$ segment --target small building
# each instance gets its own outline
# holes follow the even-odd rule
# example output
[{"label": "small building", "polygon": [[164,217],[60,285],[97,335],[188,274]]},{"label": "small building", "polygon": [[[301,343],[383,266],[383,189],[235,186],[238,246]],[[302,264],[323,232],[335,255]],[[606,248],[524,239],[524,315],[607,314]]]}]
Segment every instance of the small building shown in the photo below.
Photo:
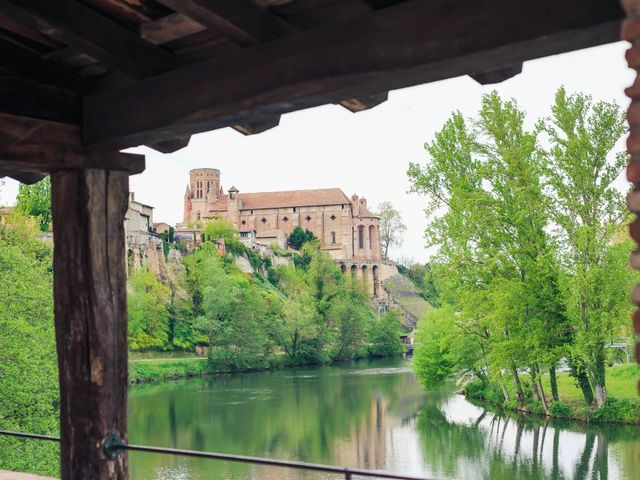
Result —
[{"label": "small building", "polygon": [[170,225],[164,222],[155,222],[157,223],[153,223],[153,231],[158,234],[162,234],[167,233],[170,231],[171,227]]},{"label": "small building", "polygon": [[125,237],[129,271],[135,271],[143,265],[147,264],[151,270],[159,274],[164,274],[164,261],[163,244],[162,240],[154,230],[153,213],[154,207],[147,205],[135,200],[135,196],[134,192],[129,192],[129,200],[124,222]]}]

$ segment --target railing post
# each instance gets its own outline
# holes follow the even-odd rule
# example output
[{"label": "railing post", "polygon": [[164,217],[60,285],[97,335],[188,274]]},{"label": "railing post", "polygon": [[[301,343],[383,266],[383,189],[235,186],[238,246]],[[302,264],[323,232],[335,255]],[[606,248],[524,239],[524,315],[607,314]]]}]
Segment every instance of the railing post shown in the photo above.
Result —
[{"label": "railing post", "polygon": [[56,341],[58,354],[61,400],[61,479],[68,480],[128,479],[127,456],[124,452],[113,459],[107,458],[102,448],[103,442],[114,432],[123,441],[127,442],[127,331],[124,217],[128,200],[128,172],[97,169],[56,170],[51,176],[54,241],[54,284]]}]

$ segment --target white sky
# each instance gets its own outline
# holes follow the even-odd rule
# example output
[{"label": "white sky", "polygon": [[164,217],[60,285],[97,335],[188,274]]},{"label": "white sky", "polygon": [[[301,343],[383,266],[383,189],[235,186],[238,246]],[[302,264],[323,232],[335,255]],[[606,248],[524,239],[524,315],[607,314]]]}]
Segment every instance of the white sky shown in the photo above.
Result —
[{"label": "white sky", "polygon": [[[428,258],[423,233],[426,226],[423,197],[410,193],[406,172],[409,162],[422,162],[426,158],[423,145],[433,137],[454,110],[460,110],[467,118],[477,115],[482,94],[495,89],[505,98],[515,98],[532,124],[539,117],[548,115],[555,91],[563,84],[569,92],[585,92],[600,100],[615,101],[626,109],[629,101],[622,90],[633,82],[633,72],[627,68],[623,55],[628,44],[622,42],[524,63],[523,74],[497,85],[481,86],[466,76],[391,92],[388,101],[371,110],[354,114],[339,106],[329,105],[284,115],[278,127],[258,135],[246,137],[229,128],[193,136],[188,147],[173,154],[164,155],[145,148],[134,149],[147,155],[147,168],[143,174],[131,177],[131,191],[136,192],[136,199],[156,207],[153,219],[174,224],[182,220],[183,197],[189,169],[207,167],[220,169],[222,184],[225,190],[234,185],[242,192],[269,191],[332,187],[341,187],[348,196],[354,193],[364,196],[373,209],[383,201],[391,201],[402,214],[408,228],[403,245],[392,252],[392,256],[424,261]],[[17,183],[8,179],[0,190],[0,205],[15,202]]]}]

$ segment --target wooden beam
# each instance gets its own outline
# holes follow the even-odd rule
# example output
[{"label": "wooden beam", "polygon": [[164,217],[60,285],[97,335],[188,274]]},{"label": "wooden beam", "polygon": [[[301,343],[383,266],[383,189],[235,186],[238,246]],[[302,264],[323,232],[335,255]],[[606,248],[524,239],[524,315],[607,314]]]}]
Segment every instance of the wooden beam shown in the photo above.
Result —
[{"label": "wooden beam", "polygon": [[154,144],[148,145],[148,147],[155,150],[165,154],[172,153],[188,146],[191,136],[189,135],[184,135],[174,139],[162,141]]},{"label": "wooden beam", "polygon": [[104,16],[78,2],[71,0],[57,0],[53,2],[49,0],[0,0],[0,12],[32,27],[63,43],[87,54],[109,66],[138,79],[148,77],[169,70],[177,65],[175,58],[168,52],[144,40],[137,35]]},{"label": "wooden beam", "polygon": [[149,42],[157,45],[162,44],[197,33],[206,29],[203,25],[180,13],[174,13],[151,22],[145,23],[140,26],[140,36]]},{"label": "wooden beam", "polygon": [[11,72],[18,76],[40,83],[57,86],[65,88],[80,88],[83,84],[82,79],[73,72],[65,69],[58,65],[42,58],[37,54],[0,35],[0,65],[3,70]]},{"label": "wooden beam", "polygon": [[453,9],[447,1],[413,0],[370,13],[354,20],[292,35],[218,58],[192,65],[140,82],[136,85],[104,92],[84,98],[84,138],[88,145],[106,144],[123,148],[157,141],[157,135],[194,133],[244,123],[257,116],[277,115],[288,112],[461,75],[489,71],[532,59],[618,40],[622,12],[618,4],[609,0],[563,0],[531,2],[524,0],[485,0],[470,2],[462,9]]},{"label": "wooden beam", "polygon": [[470,77],[480,84],[483,85],[500,83],[521,73],[523,67],[522,63],[515,65],[470,75]]},{"label": "wooden beam", "polygon": [[46,174],[57,171],[71,169],[100,168],[121,171],[131,174],[141,173],[144,169],[144,156],[97,149],[87,149],[82,146],[79,127],[69,124],[16,116],[0,113],[0,176],[11,176],[22,173],[37,173]]},{"label": "wooden beam", "polygon": [[127,321],[124,217],[128,202],[128,173],[98,169],[80,170],[73,169],[53,173],[51,177],[54,244],[54,304],[56,341],[58,356],[60,395],[61,480],[94,479],[127,479],[128,457],[124,451],[114,460],[106,458],[101,445],[113,432],[123,441],[127,442]]},{"label": "wooden beam", "polygon": [[370,95],[365,97],[357,98],[345,99],[339,102],[339,104],[351,112],[355,113],[369,109],[379,105],[384,102],[388,100],[388,92],[383,92],[385,93]]},{"label": "wooden beam", "polygon": [[268,130],[275,127],[279,125],[280,120],[280,116],[273,116],[260,119],[253,119],[247,122],[240,124],[232,125],[233,129],[246,136],[258,134]]},{"label": "wooden beam", "polygon": [[73,91],[20,79],[0,75],[0,113],[7,113],[12,115],[29,117],[79,125],[81,108],[80,101],[77,94]]},{"label": "wooden beam", "polygon": [[161,3],[183,14],[242,45],[251,45],[281,36],[284,34],[294,32],[295,28],[273,13],[260,7],[251,0],[157,0]]}]

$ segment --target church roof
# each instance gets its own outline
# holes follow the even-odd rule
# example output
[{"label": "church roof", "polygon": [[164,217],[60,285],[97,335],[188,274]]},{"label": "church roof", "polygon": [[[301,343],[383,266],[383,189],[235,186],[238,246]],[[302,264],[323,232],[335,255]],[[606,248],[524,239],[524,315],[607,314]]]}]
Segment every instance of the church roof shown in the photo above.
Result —
[{"label": "church roof", "polygon": [[[351,201],[340,188],[330,188],[328,189],[316,189],[272,192],[240,193],[239,197],[242,203],[242,210],[253,210],[277,208],[285,208],[309,206],[336,205],[347,204],[351,203]],[[221,195],[216,203],[210,207],[210,212],[219,212],[226,211],[228,207],[228,195]]]},{"label": "church roof", "polygon": [[337,205],[344,204],[349,204],[350,200],[340,188],[330,188],[328,189],[322,189],[300,190],[273,192],[241,193],[239,196],[242,202],[242,210],[253,209],[278,208],[305,206]]}]

